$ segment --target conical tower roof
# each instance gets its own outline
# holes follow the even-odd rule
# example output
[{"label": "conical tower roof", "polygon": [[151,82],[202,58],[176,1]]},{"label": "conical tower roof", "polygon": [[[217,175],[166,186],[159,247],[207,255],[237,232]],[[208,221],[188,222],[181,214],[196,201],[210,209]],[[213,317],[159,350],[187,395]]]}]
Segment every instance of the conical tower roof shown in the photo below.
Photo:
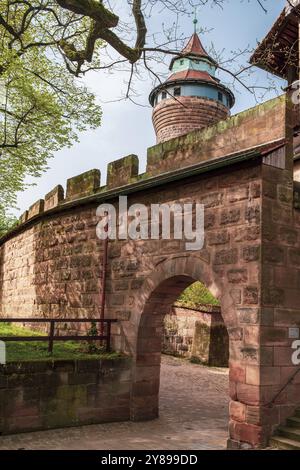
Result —
[{"label": "conical tower roof", "polygon": [[197,33],[194,33],[187,44],[182,51],[182,54],[197,56],[201,56],[201,57],[205,56],[209,57],[204,47],[203,46],[201,41]]},{"label": "conical tower roof", "polygon": [[170,65],[170,69],[171,71],[175,60],[177,60],[177,59],[185,56],[190,57],[206,58],[211,62],[216,65],[216,63],[214,59],[212,59],[206,51],[197,33],[194,33],[191,37],[188,42],[182,50],[181,53],[174,57],[173,58]]}]

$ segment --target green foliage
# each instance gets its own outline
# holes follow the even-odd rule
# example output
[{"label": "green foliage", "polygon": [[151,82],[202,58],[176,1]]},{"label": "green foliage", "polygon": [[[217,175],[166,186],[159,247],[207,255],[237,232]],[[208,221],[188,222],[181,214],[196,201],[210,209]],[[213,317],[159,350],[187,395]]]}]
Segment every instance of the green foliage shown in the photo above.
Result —
[{"label": "green foliage", "polygon": [[0,238],[6,233],[18,225],[18,221],[16,218],[12,217],[6,216],[2,210],[1,212],[1,206],[0,209]]},{"label": "green foliage", "polygon": [[[17,192],[25,189],[24,179],[28,176],[39,177],[47,168],[47,163],[53,153],[65,147],[70,147],[78,138],[78,133],[90,128],[94,129],[101,124],[101,108],[96,104],[95,97],[81,82],[76,76],[68,71],[59,52],[58,44],[52,44],[55,31],[51,31],[51,18],[55,17],[45,12],[38,15],[28,14],[26,27],[19,39],[14,37],[0,22],[0,212],[4,213],[15,205]],[[21,31],[25,13],[28,8],[27,4],[6,0],[0,2],[0,15],[17,31]],[[37,0],[30,2],[36,8],[43,2]],[[68,19],[60,16],[62,22]],[[84,28],[84,19],[80,25]],[[71,30],[66,29],[70,35]]]},{"label": "green foliage", "polygon": [[215,298],[207,288],[200,282],[196,282],[188,287],[181,295],[178,299],[177,304],[188,307],[192,308],[196,308],[200,305],[206,304],[213,305],[220,305],[219,301]]},{"label": "green foliage", "polygon": [[[66,360],[79,359],[92,359],[105,358],[114,359],[120,357],[120,353],[112,352],[108,353],[97,350],[94,354],[90,353],[86,353],[81,342],[68,341],[64,342],[54,343],[53,355],[48,355],[48,342],[7,342],[7,361],[10,362],[41,361],[60,359]],[[7,323],[0,323],[0,336],[44,336],[45,333],[39,332]]]},{"label": "green foliage", "polygon": [[[99,348],[95,343],[96,342],[87,342],[87,346],[86,349],[89,354],[94,354],[99,352],[103,348]],[[87,333],[88,336],[98,336],[99,332],[98,334],[97,323],[95,322],[91,322],[91,326]]]}]

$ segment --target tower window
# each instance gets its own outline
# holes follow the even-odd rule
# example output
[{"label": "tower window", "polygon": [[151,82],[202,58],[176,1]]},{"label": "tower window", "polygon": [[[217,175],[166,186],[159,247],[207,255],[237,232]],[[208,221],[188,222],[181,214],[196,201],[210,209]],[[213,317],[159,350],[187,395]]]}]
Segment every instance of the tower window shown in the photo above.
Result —
[{"label": "tower window", "polygon": [[175,88],[174,89],[174,96],[181,96],[181,87],[177,87]]},{"label": "tower window", "polygon": [[218,100],[221,102],[223,102],[223,96],[221,92],[218,92]]},{"label": "tower window", "polygon": [[165,91],[163,91],[161,97],[162,95],[162,100],[166,99],[167,97],[167,92]]}]

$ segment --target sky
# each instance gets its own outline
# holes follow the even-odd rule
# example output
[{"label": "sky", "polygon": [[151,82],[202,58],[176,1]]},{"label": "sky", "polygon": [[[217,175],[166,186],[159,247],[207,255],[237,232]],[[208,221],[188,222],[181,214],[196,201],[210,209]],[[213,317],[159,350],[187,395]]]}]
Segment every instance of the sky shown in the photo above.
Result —
[{"label": "sky", "polygon": [[[37,200],[42,198],[57,185],[61,184],[65,189],[67,179],[94,168],[101,169],[101,184],[105,185],[107,164],[126,155],[135,154],[139,156],[140,162],[140,172],[145,171],[147,148],[155,144],[155,136],[151,119],[152,111],[150,107],[138,106],[129,101],[115,101],[121,96],[128,79],[128,74],[117,73],[108,75],[100,71],[92,73],[85,79],[85,83],[95,94],[102,107],[103,115],[101,127],[94,131],[90,131],[80,134],[78,143],[69,148],[57,152],[49,162],[49,169],[39,178],[31,178],[26,180],[31,186],[18,195],[18,209],[14,212],[18,216]],[[263,0],[268,11],[266,15],[255,0],[226,0],[223,8],[206,6],[198,9],[197,14],[199,27],[203,28],[206,32],[200,36],[204,45],[208,51],[213,43],[215,50],[222,51],[224,56],[230,55],[230,51],[254,47],[267,33],[285,5],[285,0]],[[239,85],[234,91],[236,98],[236,103],[232,111],[232,115],[256,105],[255,101],[251,94]],[[161,30],[163,22],[166,26],[175,19],[168,13],[162,12],[151,17],[148,25],[150,30],[154,32]],[[138,101],[144,105],[148,105],[148,96],[153,86],[153,82],[150,78],[140,81],[137,85],[140,96]],[[179,19],[182,34],[186,37],[193,33],[193,17],[191,9],[191,18],[184,16]],[[266,83],[266,74],[258,69],[251,78],[251,82]],[[222,73],[218,76],[224,82],[228,82],[229,77]],[[166,72],[170,61],[170,57],[165,65]],[[284,82],[277,82],[278,86],[284,86]],[[269,94],[264,100],[273,97]]]}]

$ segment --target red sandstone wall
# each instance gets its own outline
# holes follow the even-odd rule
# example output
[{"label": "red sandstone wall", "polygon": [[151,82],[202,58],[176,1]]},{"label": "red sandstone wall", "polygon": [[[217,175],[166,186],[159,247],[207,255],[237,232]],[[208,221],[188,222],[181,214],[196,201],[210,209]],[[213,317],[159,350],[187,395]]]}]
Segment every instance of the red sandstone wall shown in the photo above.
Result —
[{"label": "red sandstone wall", "polygon": [[19,317],[28,317],[32,316],[41,317],[94,317],[99,310],[101,259],[101,243],[97,238],[95,229],[97,222],[94,209],[89,208],[75,211],[71,214],[60,215],[51,219],[40,222],[27,230],[6,242],[1,248],[2,261],[1,270],[1,293],[0,311],[2,316]]},{"label": "red sandstone wall", "polygon": [[[289,328],[300,327],[300,231],[300,211],[292,208],[293,194],[288,172],[265,166],[263,170],[263,190],[264,194],[263,209],[264,222],[262,236],[263,234],[262,305],[261,351],[265,366],[261,372],[262,395],[266,401],[273,397],[287,382],[295,370],[291,360],[292,350],[291,346],[294,339],[289,339]],[[276,399],[277,409],[270,420],[271,425],[282,422],[291,415],[295,407],[295,403],[300,403],[300,378],[299,374]]]},{"label": "red sandstone wall", "polygon": [[157,143],[161,143],[199,129],[207,127],[227,118],[229,114],[229,110],[222,104],[210,99],[195,97],[185,97],[183,96],[176,99],[167,99],[162,101],[154,108],[153,115],[153,123],[157,138]]},{"label": "red sandstone wall", "polygon": [[[261,281],[260,308],[245,309],[245,314],[241,323],[247,323],[236,344],[238,352],[238,342],[248,344],[245,352],[249,360],[244,364],[241,353],[237,354],[230,371],[231,381],[231,402],[230,407],[232,419],[230,426],[230,434],[240,441],[244,441],[255,435],[270,435],[278,425],[284,423],[287,417],[292,415],[296,405],[300,403],[300,378],[299,374],[288,385],[288,381],[298,368],[292,362],[292,343],[294,339],[289,339],[289,328],[300,327],[300,248],[299,230],[300,226],[300,211],[293,209],[293,195],[291,175],[291,168],[280,169],[267,165],[263,165],[262,196],[262,243],[260,249],[262,267],[260,277]],[[253,346],[258,347],[257,356],[254,352]]]},{"label": "red sandstone wall", "polygon": [[[80,209],[54,215],[8,240],[1,248],[2,257],[1,274],[1,315],[37,315],[84,316],[96,314],[99,303],[102,244],[96,237],[96,204]],[[258,280],[257,269],[252,269],[258,259],[258,250],[252,251],[249,245],[259,243],[260,231],[260,166],[247,166],[209,176],[186,180],[179,188],[177,183],[171,184],[166,188],[157,188],[129,197],[129,205],[136,202],[148,205],[152,202],[198,201],[205,204],[206,245],[199,255],[212,268],[210,279],[213,293],[221,295],[223,283],[231,287],[223,294],[232,302],[242,303],[252,296],[257,303]],[[131,241],[111,242],[109,251],[108,308],[112,309],[113,315],[120,318],[129,317],[139,297],[138,293],[143,281],[155,268],[160,259],[186,253],[184,241],[166,240]],[[228,321],[234,321],[235,313],[227,306]],[[253,287],[249,290],[247,283]]]},{"label": "red sandstone wall", "polygon": [[[292,189],[292,150],[288,149],[285,169],[266,167],[255,161],[206,174],[131,195],[128,204],[136,203],[197,202],[205,204],[205,245],[203,251],[186,253],[185,242],[176,240],[118,241],[110,243],[106,314],[122,320],[114,329],[114,346],[135,355],[136,365],[133,371],[132,420],[157,417],[162,323],[164,314],[182,290],[195,280],[202,280],[221,301],[222,312],[230,337],[230,379],[231,413],[230,434],[232,440],[245,442],[255,446],[265,444],[272,429],[299,404],[299,384],[295,382],[283,392],[272,408],[266,407],[274,393],[285,381],[288,373],[294,369],[289,362],[290,343],[287,337],[288,326],[299,325],[299,261],[298,212],[293,212]],[[82,208],[78,207],[40,219],[33,219],[24,231],[4,243],[1,248],[1,315],[70,315],[77,317],[98,314],[101,265],[101,243],[96,238],[96,202]],[[285,102],[281,99],[250,111],[223,124],[156,147],[149,152],[148,176],[220,156],[285,137]],[[95,194],[99,189],[99,173],[84,175],[84,194]],[[44,206],[43,201],[38,201],[23,218],[38,217]],[[82,192],[80,187],[69,185],[68,200],[75,200]],[[136,165],[129,163],[128,176]],[[45,202],[51,204],[53,194]],[[115,184],[125,184],[123,179]]]},{"label": "red sandstone wall", "polygon": [[0,367],[1,394],[0,421],[0,435],[12,434],[78,426],[128,420],[130,415],[131,367],[131,361],[127,358],[117,358],[113,360],[86,360],[50,361],[11,363],[5,367]]},{"label": "red sandstone wall", "polygon": [[[270,416],[259,404],[272,396],[292,368],[290,364],[282,364],[288,357],[287,325],[281,325],[285,317],[287,323],[297,324],[298,286],[298,246],[298,215],[293,213],[290,171],[268,168],[263,170],[259,164],[253,162],[206,175],[192,178],[184,182],[130,196],[129,203],[140,202],[148,205],[152,202],[192,201],[205,203],[206,246],[199,252],[187,253],[183,241],[119,241],[110,243],[107,308],[106,314],[123,321],[114,328],[114,344],[116,348],[138,354],[140,374],[135,375],[133,418],[150,416],[155,415],[157,408],[157,395],[153,394],[159,383],[159,365],[149,366],[160,353],[161,341],[159,326],[166,308],[192,280],[202,280],[221,301],[223,316],[229,331],[230,343],[231,437],[255,445],[264,444],[271,429],[299,403],[299,385],[294,384],[281,397],[283,405],[272,408]],[[2,315],[72,316],[84,317],[98,314],[101,265],[101,244],[96,237],[95,228],[97,221],[95,216],[96,204],[67,213],[54,215],[7,241],[1,248],[1,301]],[[186,272],[187,278],[155,294],[152,303],[151,294],[164,275],[170,278]],[[265,238],[262,246],[261,228]],[[261,268],[262,259],[264,268],[262,279]]]}]

